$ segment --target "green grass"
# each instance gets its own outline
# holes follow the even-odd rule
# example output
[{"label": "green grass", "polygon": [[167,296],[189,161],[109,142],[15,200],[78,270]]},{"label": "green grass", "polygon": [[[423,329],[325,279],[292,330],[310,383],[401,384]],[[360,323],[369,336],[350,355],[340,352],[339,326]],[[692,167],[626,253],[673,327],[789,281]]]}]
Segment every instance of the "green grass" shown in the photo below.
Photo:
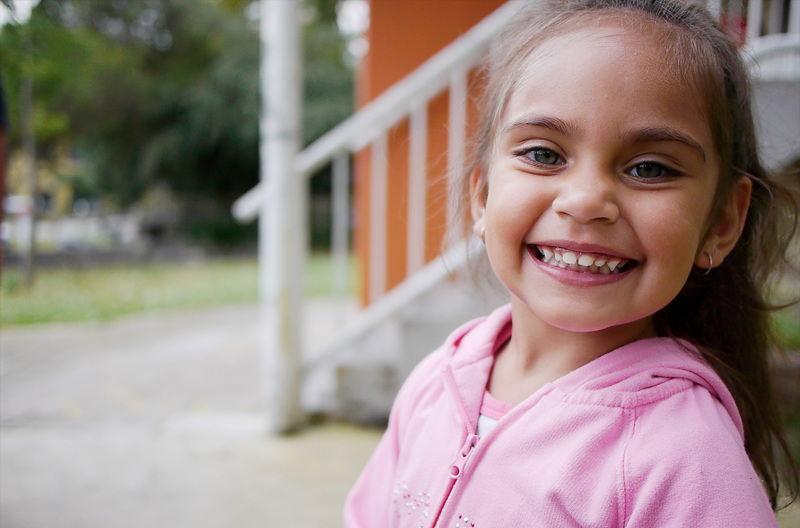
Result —
[{"label": "green grass", "polygon": [[[4,326],[59,322],[107,320],[124,315],[162,310],[176,310],[234,303],[256,302],[257,298],[258,271],[255,259],[239,260],[219,260],[195,263],[146,265],[126,265],[78,269],[61,269],[39,270],[36,274],[33,288],[29,291],[22,287],[20,273],[12,268],[3,270],[0,288],[0,325]],[[333,293],[330,277],[331,261],[327,255],[312,255],[307,270],[307,293],[311,296],[327,296]],[[350,263],[351,278],[355,275],[353,259]],[[353,277],[350,285],[356,284]]]},{"label": "green grass", "polygon": [[800,321],[797,321],[796,312],[790,312],[784,311],[774,315],[773,320],[773,324],[777,335],[784,347],[793,350],[800,350]]}]

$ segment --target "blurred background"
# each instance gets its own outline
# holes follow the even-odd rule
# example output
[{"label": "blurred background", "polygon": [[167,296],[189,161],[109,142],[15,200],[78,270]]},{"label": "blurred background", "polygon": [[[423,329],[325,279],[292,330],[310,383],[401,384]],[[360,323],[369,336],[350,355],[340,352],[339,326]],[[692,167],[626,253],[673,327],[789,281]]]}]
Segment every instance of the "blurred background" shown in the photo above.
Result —
[{"label": "blurred background", "polygon": [[[0,0],[0,197],[0,523],[4,527],[63,526],[256,526],[270,521],[288,526],[338,526],[343,498],[377,442],[394,395],[410,369],[460,323],[503,302],[495,290],[471,282],[467,264],[476,249],[450,238],[459,228],[450,199],[475,116],[475,102],[482,86],[477,68],[491,41],[518,6],[499,0]],[[271,382],[263,367],[276,346],[265,338],[263,285],[268,278],[259,250],[266,242],[256,220],[270,208],[260,177],[259,96],[271,79],[261,79],[264,4],[292,1],[301,30],[302,108],[296,178],[301,182],[303,216],[294,233],[305,245],[295,264],[300,299],[290,321],[299,338],[287,349],[296,361],[281,375],[297,387],[281,392],[292,434],[275,437],[264,419]],[[707,2],[753,66],[757,117],[765,160],[788,184],[796,184],[800,159],[800,0],[724,0]],[[791,443],[800,458],[800,313],[796,306],[776,314],[774,321],[790,354],[774,368]],[[800,295],[796,277],[788,273],[775,287],[775,300],[787,301]],[[797,509],[781,520],[783,528],[798,525]]]},{"label": "blurred background", "polygon": [[[230,214],[231,203],[259,180],[259,49],[258,2],[246,1],[25,1],[7,2],[0,34],[0,72],[6,99],[8,157],[2,233],[5,294],[13,295],[20,286],[32,286],[38,270],[86,264],[197,260],[212,256],[255,256],[256,226],[239,224]],[[303,4],[304,92],[303,144],[308,144],[352,112],[355,56],[350,50],[358,46],[352,41],[365,31],[346,14],[337,17],[336,0],[311,0]],[[329,186],[329,170],[311,179],[312,219],[326,208],[325,201],[312,198]],[[313,222],[312,248],[326,250],[328,219]],[[36,322],[31,315],[5,313],[5,322]],[[57,318],[80,318],[66,313]]]}]

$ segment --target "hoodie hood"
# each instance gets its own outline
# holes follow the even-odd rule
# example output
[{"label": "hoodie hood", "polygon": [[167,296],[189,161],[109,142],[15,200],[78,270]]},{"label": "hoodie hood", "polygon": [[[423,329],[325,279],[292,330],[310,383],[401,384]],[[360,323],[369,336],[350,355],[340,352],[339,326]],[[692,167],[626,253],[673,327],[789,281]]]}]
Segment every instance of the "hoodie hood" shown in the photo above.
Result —
[{"label": "hoodie hood", "polygon": [[[743,441],[744,435],[742,420],[732,395],[719,376],[703,359],[695,347],[686,341],[669,338],[649,338],[633,342],[610,352],[544,386],[519,405],[525,407],[531,406],[544,396],[553,396],[569,402],[625,408],[633,408],[659,401],[695,385],[703,388],[722,404]],[[452,333],[445,347],[447,371],[452,378],[451,383],[467,414],[475,426],[480,409],[482,395],[471,389],[477,383],[486,386],[493,362],[493,351],[496,339],[503,329],[511,324],[511,306],[507,305],[496,310],[487,318],[466,324]]]}]

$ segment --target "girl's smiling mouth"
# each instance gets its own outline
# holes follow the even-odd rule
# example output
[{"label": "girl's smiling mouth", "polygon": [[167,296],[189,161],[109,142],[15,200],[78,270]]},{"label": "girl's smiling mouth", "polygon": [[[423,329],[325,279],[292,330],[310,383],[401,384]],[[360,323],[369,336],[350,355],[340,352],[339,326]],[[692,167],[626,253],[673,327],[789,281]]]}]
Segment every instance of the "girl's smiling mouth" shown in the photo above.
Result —
[{"label": "girl's smiling mouth", "polygon": [[559,247],[529,244],[528,250],[532,257],[548,265],[571,271],[582,273],[610,275],[619,274],[624,272],[639,264],[635,260],[599,253],[577,251]]}]

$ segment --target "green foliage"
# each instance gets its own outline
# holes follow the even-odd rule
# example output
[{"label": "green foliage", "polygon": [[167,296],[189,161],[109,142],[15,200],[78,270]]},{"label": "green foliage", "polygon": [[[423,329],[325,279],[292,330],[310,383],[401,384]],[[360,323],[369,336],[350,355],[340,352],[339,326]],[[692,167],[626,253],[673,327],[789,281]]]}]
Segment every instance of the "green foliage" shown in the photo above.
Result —
[{"label": "green foliage", "polygon": [[[204,194],[226,205],[258,182],[259,45],[258,24],[246,17],[250,2],[242,0],[162,0],[157,2],[125,0],[42,0],[26,25],[6,25],[0,34],[0,69],[6,89],[11,122],[10,143],[13,150],[21,145],[19,102],[21,81],[29,76],[33,78],[35,131],[38,155],[50,156],[58,142],[78,149],[86,159],[86,175],[77,178],[124,205],[133,202],[154,182],[165,182],[177,193]],[[335,0],[307,0],[308,20],[304,34],[305,80],[304,143],[310,142],[350,114],[352,107],[352,72],[344,62],[344,43],[335,26]]]},{"label": "green foliage", "polygon": [[797,318],[797,312],[785,311],[774,315],[772,319],[773,327],[781,343],[781,346],[786,349],[800,351],[800,322]]},{"label": "green foliage", "polygon": [[39,149],[43,152],[49,152],[54,140],[67,133],[71,125],[69,112],[65,112],[60,100],[65,87],[72,83],[72,72],[80,50],[76,48],[68,34],[50,20],[42,17],[32,17],[26,26],[6,25],[0,34],[0,51],[2,55],[0,65],[6,94],[10,125],[9,136],[12,148],[19,145],[22,138],[20,93],[25,79],[30,78],[34,79],[34,129]]},{"label": "green foliage", "polygon": [[244,244],[248,242],[254,242],[257,238],[258,223],[241,224],[231,217],[226,217],[221,219],[193,222],[189,225],[187,230],[190,237],[205,242],[210,242],[213,246],[224,247],[228,246],[233,247]]},{"label": "green foliage", "polygon": [[304,37],[304,49],[306,65],[304,73],[304,81],[305,97],[303,111],[303,142],[308,144],[348,116],[352,111],[354,105],[353,94],[353,79],[344,63],[345,45],[334,24],[316,22],[309,25]]}]

